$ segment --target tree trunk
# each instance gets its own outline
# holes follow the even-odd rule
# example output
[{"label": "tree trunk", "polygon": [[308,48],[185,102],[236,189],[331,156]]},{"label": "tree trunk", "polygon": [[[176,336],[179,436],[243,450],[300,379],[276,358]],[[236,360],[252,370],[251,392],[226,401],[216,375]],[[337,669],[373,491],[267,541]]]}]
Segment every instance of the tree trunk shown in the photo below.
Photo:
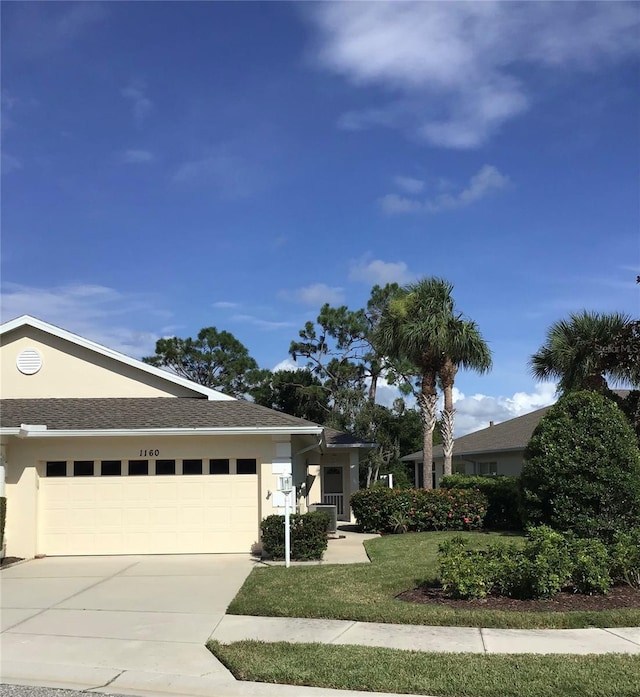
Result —
[{"label": "tree trunk", "polygon": [[453,407],[453,396],[452,392],[457,368],[451,361],[447,360],[440,373],[440,379],[444,394],[444,407],[441,413],[441,432],[443,440],[444,466],[444,476],[452,475],[452,459],[454,440],[454,427],[455,411]]},{"label": "tree trunk", "polygon": [[436,421],[437,394],[435,373],[430,372],[423,374],[422,380],[421,390],[418,396],[418,400],[423,428],[423,485],[425,489],[433,489],[432,473],[433,467],[433,433]]}]

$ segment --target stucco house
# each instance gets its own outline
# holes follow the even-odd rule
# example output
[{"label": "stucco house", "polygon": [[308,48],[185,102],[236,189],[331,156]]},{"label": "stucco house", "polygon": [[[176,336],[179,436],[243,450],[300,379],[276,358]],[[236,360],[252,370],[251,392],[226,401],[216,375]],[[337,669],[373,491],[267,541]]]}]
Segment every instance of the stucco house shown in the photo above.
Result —
[{"label": "stucco house", "polygon": [[23,316],[0,325],[0,485],[7,493],[6,552],[9,556],[172,553],[247,552],[259,538],[259,521],[267,515],[284,512],[284,495],[277,491],[278,474],[293,474],[298,511],[318,502],[336,504],[339,520],[350,520],[349,495],[358,488],[360,454],[371,446],[311,422],[227,396],[157,368],[35,318]]},{"label": "stucco house", "polygon": [[[496,425],[491,422],[488,427],[455,439],[452,463],[452,472],[461,474],[487,476],[497,475],[516,476],[520,474],[524,461],[524,451],[536,427],[549,407],[545,407]],[[403,462],[412,463],[414,467],[414,479],[416,486],[423,487],[423,452],[419,451],[400,458]],[[444,458],[442,446],[437,444],[434,448],[433,486],[438,486],[443,473]]]}]

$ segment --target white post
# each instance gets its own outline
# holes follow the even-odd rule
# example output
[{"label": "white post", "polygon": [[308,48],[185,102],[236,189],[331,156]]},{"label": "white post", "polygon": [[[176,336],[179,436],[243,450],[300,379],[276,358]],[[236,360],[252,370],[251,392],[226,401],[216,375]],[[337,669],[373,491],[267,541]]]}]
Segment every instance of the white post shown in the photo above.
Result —
[{"label": "white post", "polygon": [[284,523],[285,527],[285,566],[287,569],[290,565],[290,521],[289,498],[293,488],[292,476],[289,474],[287,475],[281,475],[278,479],[278,487],[279,491],[283,492],[285,497],[285,519]]},{"label": "white post", "polygon": [[290,565],[290,521],[289,502],[290,492],[285,492],[285,566],[287,569]]}]

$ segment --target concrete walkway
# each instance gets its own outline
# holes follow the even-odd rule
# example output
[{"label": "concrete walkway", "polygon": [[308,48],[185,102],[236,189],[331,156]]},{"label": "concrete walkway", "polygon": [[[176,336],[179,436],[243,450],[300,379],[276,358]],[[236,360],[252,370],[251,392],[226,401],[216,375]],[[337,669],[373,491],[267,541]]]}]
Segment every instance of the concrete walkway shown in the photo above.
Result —
[{"label": "concrete walkway", "polygon": [[211,638],[225,644],[250,639],[268,642],[319,643],[342,645],[355,645],[430,652],[469,652],[473,653],[596,654],[613,653],[640,654],[640,627],[607,629],[525,630],[403,625],[334,620],[262,617],[225,615],[214,631]]}]

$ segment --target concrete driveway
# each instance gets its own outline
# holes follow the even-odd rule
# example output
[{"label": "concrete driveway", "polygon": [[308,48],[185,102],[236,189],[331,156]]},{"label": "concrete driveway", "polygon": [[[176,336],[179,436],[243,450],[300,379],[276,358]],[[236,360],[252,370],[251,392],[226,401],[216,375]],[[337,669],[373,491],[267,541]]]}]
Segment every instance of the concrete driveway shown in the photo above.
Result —
[{"label": "concrete driveway", "polygon": [[234,680],[223,666],[203,647],[254,564],[249,557],[242,555],[173,555],[169,556],[56,557],[33,560],[0,571],[1,610],[0,677],[15,678],[37,674],[60,678],[57,682],[107,684],[126,671],[157,675],[207,676],[225,682]]}]

